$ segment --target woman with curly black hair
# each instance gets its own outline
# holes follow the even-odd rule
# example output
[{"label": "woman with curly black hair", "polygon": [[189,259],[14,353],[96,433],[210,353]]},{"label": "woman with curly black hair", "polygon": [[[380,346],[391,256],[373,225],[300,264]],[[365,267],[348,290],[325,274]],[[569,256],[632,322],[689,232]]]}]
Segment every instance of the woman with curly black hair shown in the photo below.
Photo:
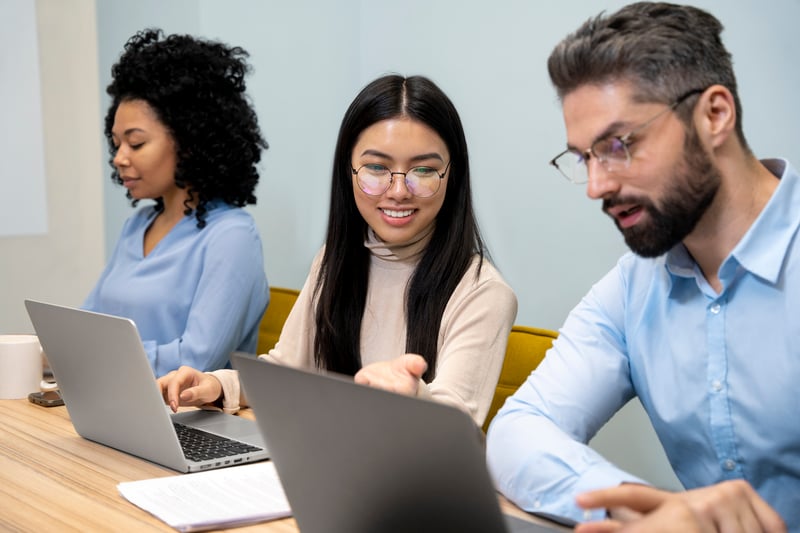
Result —
[{"label": "woman with curly black hair", "polygon": [[256,203],[254,191],[259,178],[257,164],[266,145],[247,95],[244,79],[249,70],[246,50],[185,35],[165,35],[158,29],[143,30],[129,39],[118,62],[112,67],[112,81],[106,91],[113,98],[105,119],[105,135],[109,144],[113,180],[125,187],[134,207],[145,198],[156,202],[138,209],[125,223],[118,243],[101,277],[83,305],[84,309],[131,318],[137,325],[156,377],[185,364],[208,371],[229,366],[229,354],[235,350],[255,352],[259,322],[268,302],[268,287],[264,272],[261,241],[253,220],[241,207]]},{"label": "woman with curly black hair", "polygon": [[[283,328],[277,345],[262,358],[290,366],[323,370],[354,376],[358,383],[456,406],[468,413],[481,426],[488,411],[503,362],[507,341],[518,308],[515,294],[488,259],[473,211],[467,146],[460,118],[450,99],[426,77],[389,75],[368,83],[351,104],[342,121],[334,157],[326,244],[316,257],[303,288]],[[219,402],[224,410],[235,411],[243,401],[236,372],[228,369],[203,374],[187,366],[158,380],[164,397],[171,407]]]}]

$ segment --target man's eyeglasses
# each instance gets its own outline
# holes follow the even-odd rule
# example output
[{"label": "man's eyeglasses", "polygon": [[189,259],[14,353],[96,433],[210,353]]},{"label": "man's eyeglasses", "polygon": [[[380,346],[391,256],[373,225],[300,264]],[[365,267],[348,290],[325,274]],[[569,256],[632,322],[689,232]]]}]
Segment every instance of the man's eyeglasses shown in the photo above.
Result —
[{"label": "man's eyeglasses", "polygon": [[382,164],[366,164],[357,169],[351,168],[352,174],[356,176],[356,180],[359,187],[363,192],[371,196],[379,196],[386,192],[391,186],[395,175],[403,176],[406,187],[413,196],[421,198],[431,197],[437,193],[450,165],[450,161],[441,173],[429,166],[422,166],[414,167],[405,172],[394,172]]},{"label": "man's eyeglasses", "polygon": [[595,157],[610,172],[621,170],[629,167],[631,160],[630,147],[634,135],[640,132],[666,113],[674,110],[684,101],[692,95],[701,93],[706,89],[694,89],[682,95],[670,105],[642,124],[622,136],[609,136],[599,139],[592,144],[590,148],[582,152],[576,149],[569,148],[555,157],[549,162],[569,181],[576,184],[584,184],[588,182],[588,162],[591,157]]}]

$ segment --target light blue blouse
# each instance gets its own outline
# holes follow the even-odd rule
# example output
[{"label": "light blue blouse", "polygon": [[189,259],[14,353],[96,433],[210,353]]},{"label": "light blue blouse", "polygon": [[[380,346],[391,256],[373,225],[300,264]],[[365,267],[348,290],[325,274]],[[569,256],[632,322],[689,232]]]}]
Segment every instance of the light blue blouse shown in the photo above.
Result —
[{"label": "light blue blouse", "polygon": [[[722,293],[715,293],[681,243],[660,258],[646,259],[627,253],[612,271],[597,283],[568,317],[555,344],[542,363],[494,419],[488,435],[488,461],[500,490],[523,508],[584,519],[583,512],[573,503],[576,493],[638,479],[605,460],[585,444],[631,397],[638,396],[651,420],[675,472],[685,487],[693,488],[735,478],[745,478],[782,516],[792,531],[800,531],[800,331],[800,178],[786,160],[763,161],[781,181],[762,213],[719,268]],[[600,510],[591,518],[600,519]]]},{"label": "light blue blouse", "polygon": [[269,299],[267,280],[264,272],[261,240],[252,218],[245,210],[219,202],[209,203],[205,228],[197,228],[194,214],[183,218],[147,256],[143,256],[144,233],[157,214],[151,206],[141,207],[125,223],[113,254],[95,286],[83,304],[84,309],[130,318],[136,323],[155,374],[161,376],[181,365],[188,365],[204,371],[228,367],[230,352],[237,350],[255,353],[259,323]]}]

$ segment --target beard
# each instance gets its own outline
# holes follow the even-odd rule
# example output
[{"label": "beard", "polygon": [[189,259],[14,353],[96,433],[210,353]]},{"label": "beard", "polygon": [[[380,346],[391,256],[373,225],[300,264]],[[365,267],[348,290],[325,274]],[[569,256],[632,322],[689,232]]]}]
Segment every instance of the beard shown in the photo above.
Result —
[{"label": "beard", "polygon": [[630,198],[615,197],[603,201],[604,213],[610,207],[620,204],[636,204],[649,215],[649,220],[628,228],[622,228],[615,218],[615,223],[620,230],[628,247],[636,254],[643,257],[656,257],[665,253],[685,238],[695,227],[712,202],[719,188],[721,179],[719,172],[701,145],[694,129],[687,133],[684,145],[684,158],[675,171],[676,178],[667,188],[659,208],[648,198]]}]

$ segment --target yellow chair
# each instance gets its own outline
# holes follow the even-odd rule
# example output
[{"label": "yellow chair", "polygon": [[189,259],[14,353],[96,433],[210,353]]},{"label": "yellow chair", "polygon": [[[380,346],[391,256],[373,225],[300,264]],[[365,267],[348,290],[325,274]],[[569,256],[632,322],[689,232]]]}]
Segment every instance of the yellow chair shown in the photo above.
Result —
[{"label": "yellow chair", "polygon": [[257,353],[262,354],[267,353],[277,342],[285,321],[289,314],[299,294],[299,290],[279,287],[270,287],[270,301],[260,323],[257,345]]},{"label": "yellow chair", "polygon": [[550,348],[558,333],[551,330],[515,325],[510,333],[504,361],[491,405],[483,426],[484,433],[486,432],[493,418],[509,396],[512,395],[544,358],[546,351]]}]

